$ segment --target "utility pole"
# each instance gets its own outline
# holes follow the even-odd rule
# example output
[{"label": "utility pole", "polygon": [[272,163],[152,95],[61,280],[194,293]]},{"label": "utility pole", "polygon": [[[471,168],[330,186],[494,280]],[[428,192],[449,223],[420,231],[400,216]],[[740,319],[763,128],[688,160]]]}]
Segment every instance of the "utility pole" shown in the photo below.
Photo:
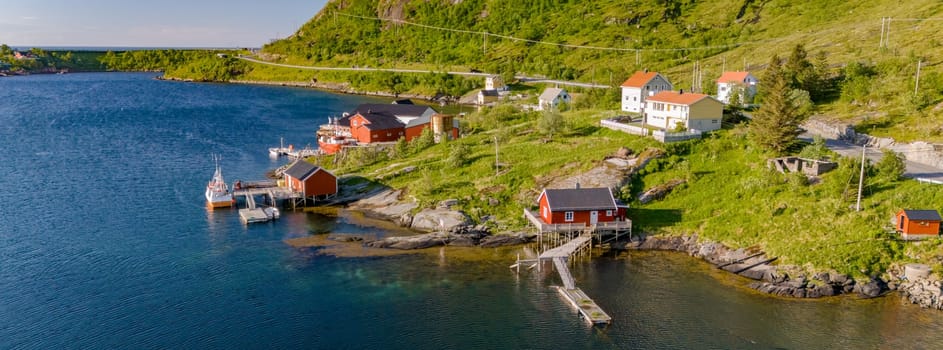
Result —
[{"label": "utility pole", "polygon": [[890,27],[892,20],[891,16],[887,18],[886,28],[884,31],[885,38],[884,41],[884,48],[888,48],[889,46],[889,35]]},{"label": "utility pole", "polygon": [[639,66],[640,64],[640,50],[638,49],[635,50],[636,56],[636,66]]},{"label": "utility pole", "polygon": [[721,74],[726,71],[726,56],[723,56],[722,59],[722,69]]},{"label": "utility pole", "polygon": [[919,59],[917,65],[916,74],[916,78],[914,92],[914,97],[918,96],[918,92],[920,76],[920,72],[922,63],[922,59]]},{"label": "utility pole", "polygon": [[863,179],[864,175],[865,165],[866,157],[865,159],[866,149],[866,144],[862,146],[862,151],[861,166],[860,170],[859,179],[858,193],[856,205],[856,211],[861,211],[861,202],[863,187]]},{"label": "utility pole", "polygon": [[493,136],[493,137],[495,145],[495,165],[496,177],[498,176],[499,172],[499,148],[497,136]]},{"label": "utility pole", "polygon": [[886,23],[886,17],[882,16],[881,21],[882,21],[879,42],[879,48],[883,48],[884,40],[884,35]]},{"label": "utility pole", "polygon": [[483,44],[482,45],[482,52],[483,56],[486,52],[487,38],[487,32],[483,32],[482,35]]}]

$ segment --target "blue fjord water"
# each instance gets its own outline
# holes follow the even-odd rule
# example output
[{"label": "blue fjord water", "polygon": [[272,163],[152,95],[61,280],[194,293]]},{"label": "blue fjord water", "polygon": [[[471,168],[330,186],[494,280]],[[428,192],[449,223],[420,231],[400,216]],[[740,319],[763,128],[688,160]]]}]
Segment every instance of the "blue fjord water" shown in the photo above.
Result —
[{"label": "blue fjord water", "polygon": [[362,226],[356,220],[301,213],[286,213],[279,222],[244,227],[233,210],[206,211],[201,193],[212,172],[211,153],[221,154],[226,179],[256,179],[283,161],[269,159],[264,149],[277,144],[279,135],[298,146],[313,141],[313,130],[328,117],[372,99],[295,88],[166,82],[152,79],[153,74],[93,73],[0,78],[0,349],[121,348],[374,348],[378,349],[581,348],[893,348],[904,349],[939,348],[943,342],[943,313],[921,310],[892,297],[864,301],[844,297],[821,302],[775,299],[749,292],[741,279],[721,273],[696,260],[676,254],[642,253],[605,257],[574,265],[574,273],[580,286],[614,317],[614,324],[604,329],[586,326],[549,286],[559,283],[552,271],[512,273],[508,268],[516,251],[510,249],[437,249],[410,255],[333,257],[314,248],[292,248],[283,240],[328,232],[383,233],[384,229]]}]

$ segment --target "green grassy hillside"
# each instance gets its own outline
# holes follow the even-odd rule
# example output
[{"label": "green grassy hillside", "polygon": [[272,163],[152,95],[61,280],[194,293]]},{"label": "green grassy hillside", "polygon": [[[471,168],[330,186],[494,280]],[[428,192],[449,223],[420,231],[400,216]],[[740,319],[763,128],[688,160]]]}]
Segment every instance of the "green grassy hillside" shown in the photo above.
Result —
[{"label": "green grassy hillside", "polygon": [[[646,68],[665,72],[678,88],[690,88],[694,79],[691,70],[694,61],[700,62],[705,90],[711,90],[712,81],[724,70],[762,70],[771,55],[787,56],[794,46],[803,43],[811,56],[823,50],[841,90],[817,108],[825,117],[861,124],[865,132],[907,140],[943,141],[943,105],[943,75],[940,71],[943,50],[939,50],[943,23],[943,4],[932,0],[899,1],[883,0],[846,1],[726,0],[696,2],[680,0],[592,1],[523,0],[514,2],[479,0],[448,1],[368,0],[330,1],[323,10],[290,37],[265,45],[263,57],[276,62],[300,65],[388,67],[487,71],[511,76],[515,73],[617,85],[633,71]],[[363,87],[383,88],[382,78],[368,78],[376,84],[363,83],[364,78],[343,74],[292,70],[253,65],[242,75],[249,80],[360,80]],[[846,89],[844,65],[854,62],[863,63],[867,74]],[[881,48],[882,17],[891,17],[886,48]],[[917,61],[923,61],[920,92],[913,94]],[[474,85],[460,83],[451,85],[469,88]]]},{"label": "green grassy hillside", "polygon": [[[466,131],[464,138],[430,146],[402,145],[381,152],[358,148],[341,158],[325,157],[320,163],[342,174],[355,174],[404,191],[404,197],[417,200],[422,207],[432,207],[446,199],[459,199],[458,209],[463,209],[475,220],[482,223],[489,216],[497,218],[499,232],[525,229],[528,224],[521,216],[523,208],[533,208],[541,189],[552,180],[586,172],[622,146],[651,155],[650,148],[659,149],[666,155],[651,162],[617,193],[631,208],[629,214],[636,233],[683,235],[693,234],[734,247],[759,247],[783,263],[812,271],[832,269],[860,277],[881,273],[893,262],[921,261],[943,270],[936,256],[943,256],[940,239],[918,243],[903,243],[890,229],[889,219],[901,208],[939,208],[943,195],[938,185],[884,178],[868,170],[861,211],[855,211],[858,165],[856,159],[839,158],[839,169],[825,174],[813,184],[801,176],[779,174],[766,168],[767,155],[747,141],[744,125],[717,132],[704,140],[665,145],[655,141],[599,127],[598,120],[611,112],[591,109],[563,112],[564,126],[550,139],[541,126],[542,113],[513,112],[509,107],[474,112],[463,121]],[[642,205],[636,199],[640,192],[678,178],[687,182],[673,190],[662,200]],[[499,142],[501,173],[495,176],[495,138]]]}]

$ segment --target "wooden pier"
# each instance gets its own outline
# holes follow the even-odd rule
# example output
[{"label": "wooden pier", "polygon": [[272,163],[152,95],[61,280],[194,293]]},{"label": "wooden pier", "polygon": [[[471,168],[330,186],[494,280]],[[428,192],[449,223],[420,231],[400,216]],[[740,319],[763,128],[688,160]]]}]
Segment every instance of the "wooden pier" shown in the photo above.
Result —
[{"label": "wooden pier", "polygon": [[[587,230],[582,234],[567,241],[560,245],[545,251],[539,255],[535,262],[538,269],[544,261],[550,260],[560,276],[563,286],[557,288],[560,294],[580,313],[581,317],[589,323],[595,325],[605,325],[611,323],[611,317],[607,314],[584,292],[576,286],[575,280],[568,267],[570,256],[587,254],[591,251],[593,238],[592,231]],[[535,260],[519,260],[510,267],[519,269],[522,263]]]}]

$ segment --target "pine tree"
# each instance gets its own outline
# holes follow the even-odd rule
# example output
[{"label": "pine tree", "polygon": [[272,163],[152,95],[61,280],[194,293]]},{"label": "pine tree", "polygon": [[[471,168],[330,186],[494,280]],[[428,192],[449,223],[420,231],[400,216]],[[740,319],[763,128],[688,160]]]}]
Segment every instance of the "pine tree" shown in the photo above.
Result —
[{"label": "pine tree", "polygon": [[774,55],[771,59],[764,78],[764,87],[767,91],[762,105],[755,114],[749,126],[749,136],[752,141],[761,147],[776,154],[782,154],[792,145],[796,142],[796,138],[801,132],[800,125],[807,117],[797,112],[790,93],[790,89],[781,66],[779,57]]}]

